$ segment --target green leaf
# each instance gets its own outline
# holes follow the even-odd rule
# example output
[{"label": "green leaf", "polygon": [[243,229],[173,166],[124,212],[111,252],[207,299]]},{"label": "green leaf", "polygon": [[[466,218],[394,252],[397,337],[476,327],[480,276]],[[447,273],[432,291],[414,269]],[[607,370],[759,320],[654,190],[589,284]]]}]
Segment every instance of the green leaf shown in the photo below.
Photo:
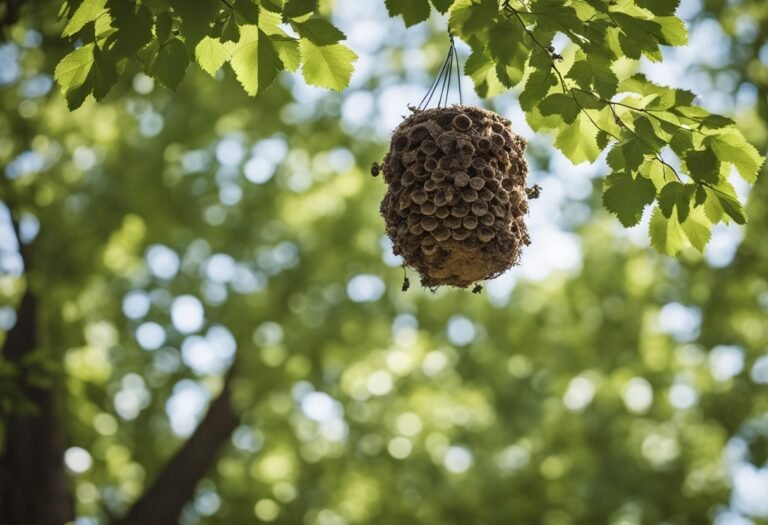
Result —
[{"label": "green leaf", "polygon": [[658,23],[648,20],[641,19],[622,12],[613,11],[611,16],[613,21],[617,23],[622,32],[620,36],[620,45],[629,58],[639,59],[641,54],[646,54],[651,60],[660,61],[659,41],[655,35],[661,34],[661,27]]},{"label": "green leaf", "polygon": [[579,164],[586,161],[590,162],[594,162],[600,153],[596,140],[597,129],[589,120],[585,113],[581,112],[572,123],[562,128],[557,137],[555,144],[574,164]]},{"label": "green leaf", "polygon": [[256,26],[246,25],[241,27],[241,39],[233,53],[230,62],[238,80],[248,94],[252,96],[261,92],[272,84],[284,66],[269,36]]},{"label": "green leaf", "polygon": [[607,159],[608,165],[615,170],[620,170],[627,167],[630,171],[638,170],[645,159],[645,155],[653,152],[642,142],[635,137],[631,137],[626,140],[615,145],[608,153]]},{"label": "green leaf", "polygon": [[302,38],[306,39],[318,46],[323,46],[333,44],[345,39],[346,35],[326,20],[322,18],[313,18],[304,22],[293,24],[296,30]]},{"label": "green leaf", "polygon": [[694,248],[695,248],[702,254],[706,245],[709,241],[711,237],[711,231],[712,225],[701,208],[694,208],[685,221],[681,225],[686,236]]},{"label": "green leaf", "polygon": [[717,184],[719,177],[720,163],[711,148],[689,151],[685,157],[685,164],[691,177],[695,180]]},{"label": "green leaf", "polygon": [[702,207],[708,219],[714,224],[716,224],[722,221],[729,222],[729,219],[725,218],[725,212],[714,190],[711,188],[704,186],[705,199]]},{"label": "green leaf", "polygon": [[455,34],[469,42],[480,37],[494,22],[498,16],[499,6],[497,0],[456,0],[451,7],[449,18],[449,27]]},{"label": "green leaf", "polygon": [[93,92],[94,98],[98,101],[102,100],[108,93],[117,81],[118,77],[116,62],[116,58],[108,51],[102,51],[96,46],[93,51],[94,60],[91,72],[91,76],[93,83]]},{"label": "green leaf", "polygon": [[389,13],[390,17],[395,17],[401,15],[407,27],[420,23],[428,19],[430,12],[430,6],[427,0],[385,0],[385,4]]},{"label": "green leaf", "polygon": [[436,10],[443,14],[445,14],[450,8],[454,1],[455,0],[431,0],[432,5],[434,6]]},{"label": "green leaf", "polygon": [[296,18],[310,14],[317,9],[318,0],[288,0],[284,6],[283,13],[287,18]]},{"label": "green leaf", "polygon": [[71,36],[78,32],[87,24],[96,20],[99,16],[104,14],[106,4],[106,0],[84,0],[76,9],[62,31],[62,36],[65,37]]},{"label": "green leaf", "polygon": [[217,39],[208,36],[202,39],[195,48],[195,55],[196,61],[201,68],[210,75],[214,77],[217,72],[231,56],[237,45],[231,42],[224,43]]},{"label": "green leaf", "polygon": [[210,29],[219,12],[219,4],[214,2],[204,1],[176,0],[170,0],[170,5],[181,20],[180,30],[187,46],[193,52],[197,45],[204,37],[209,35]]},{"label": "green leaf", "polygon": [[311,85],[340,91],[348,85],[353,71],[353,65],[358,57],[352,50],[341,44],[319,46],[307,38],[301,38],[299,47],[304,64],[302,70],[303,75],[307,83]]},{"label": "green leaf", "polygon": [[726,214],[738,224],[743,225],[747,223],[747,217],[743,206],[736,196],[731,185],[726,182],[722,181],[717,188],[711,188],[707,187],[708,193],[708,202],[710,198],[709,190],[715,196],[717,201],[725,214]]},{"label": "green leaf", "polygon": [[496,71],[499,79],[506,87],[511,88],[518,84],[524,78],[525,65],[530,53],[525,41],[525,36],[521,27],[506,20],[502,19],[489,30],[487,51],[497,64]]},{"label": "green leaf", "polygon": [[284,0],[259,0],[262,7],[267,10],[276,13],[282,13],[283,8],[284,4]]},{"label": "green leaf", "polygon": [[592,72],[593,80],[593,84],[597,93],[605,99],[609,99],[616,94],[619,82],[617,76],[611,68],[611,64],[609,60],[598,55],[587,55],[587,61]]},{"label": "green leaf", "polygon": [[299,68],[301,64],[301,57],[299,49],[299,40],[287,36],[279,35],[270,35],[270,38],[286,70],[290,72],[296,72]]},{"label": "green leaf", "polygon": [[243,25],[258,25],[260,12],[259,5],[252,0],[235,0],[232,4]]},{"label": "green leaf", "polygon": [[542,69],[534,68],[529,76],[524,88],[519,98],[522,109],[526,112],[526,118],[529,119],[532,111],[536,108],[552,87],[557,85],[557,78],[550,68]]},{"label": "green leaf", "polygon": [[656,189],[652,181],[641,176],[634,177],[626,171],[613,172],[606,178],[603,197],[603,205],[611,212],[616,214],[623,226],[628,228],[637,224],[641,219],[644,208],[653,202],[656,196]]},{"label": "green leaf", "polygon": [[652,213],[649,225],[649,231],[651,240],[651,244],[657,251],[672,256],[676,255],[685,245],[685,234],[675,215],[667,219],[657,206]]},{"label": "green leaf", "polygon": [[659,17],[655,18],[655,22],[661,25],[661,34],[664,38],[660,41],[664,44],[672,46],[685,46],[688,42],[688,31],[683,21],[677,17],[671,16],[669,17]]},{"label": "green leaf", "polygon": [[684,221],[688,215],[690,210],[690,202],[696,190],[696,185],[692,184],[684,184],[677,181],[673,181],[665,185],[659,194],[658,202],[659,206],[665,217],[670,217],[676,207],[677,211],[677,215],[680,222]]},{"label": "green leaf", "polygon": [[680,0],[635,0],[635,2],[638,6],[648,10],[654,14],[660,16],[673,15],[677,9],[680,3]]},{"label": "green leaf", "polygon": [[753,146],[749,144],[740,132],[734,128],[730,128],[710,136],[703,142],[711,147],[718,159],[722,162],[731,164],[736,168],[743,179],[750,183],[756,182],[759,170],[765,160]]},{"label": "green leaf", "polygon": [[83,102],[92,89],[92,83],[90,78],[90,74],[94,59],[93,52],[94,44],[87,44],[73,51],[65,56],[58,64],[55,69],[54,78],[60,86],[67,100],[68,105],[71,110],[78,108]]},{"label": "green leaf", "polygon": [[639,173],[651,180],[658,191],[674,179],[674,175],[669,167],[662,163],[656,157],[646,157],[643,161],[639,168]]},{"label": "green leaf", "polygon": [[107,38],[107,47],[116,54],[125,57],[134,55],[151,41],[153,36],[152,32],[154,21],[150,12],[146,7],[122,0],[108,0],[106,4],[112,19],[111,25],[116,31]]},{"label": "green leaf", "polygon": [[172,38],[167,43],[160,47],[150,67],[149,73],[161,83],[171,89],[175,90],[183,79],[187,68],[189,64],[189,56],[183,42],[178,38]]},{"label": "green leaf", "polygon": [[596,54],[590,54],[580,50],[576,54],[575,61],[565,77],[575,80],[578,86],[583,89],[590,91],[594,88],[594,91],[601,97],[605,99],[609,99],[614,96],[617,92],[619,82],[618,78],[611,68],[611,62],[607,57]]},{"label": "green leaf", "polygon": [[234,42],[238,42],[240,39],[240,32],[239,27],[236,21],[236,16],[234,12],[231,12],[224,23],[221,34],[219,39],[221,43]]},{"label": "green leaf", "polygon": [[504,91],[504,87],[500,82],[497,76],[494,62],[482,51],[474,50],[466,61],[464,72],[473,79],[475,89],[478,95],[483,98],[490,97],[497,95]]},{"label": "green leaf", "polygon": [[171,35],[173,20],[171,16],[168,12],[163,12],[158,15],[155,22],[155,32],[158,40],[160,44],[165,43]]},{"label": "green leaf", "polygon": [[554,93],[543,99],[539,107],[541,114],[546,116],[553,115],[560,115],[565,123],[573,123],[580,111],[580,107],[572,96],[561,93]]}]

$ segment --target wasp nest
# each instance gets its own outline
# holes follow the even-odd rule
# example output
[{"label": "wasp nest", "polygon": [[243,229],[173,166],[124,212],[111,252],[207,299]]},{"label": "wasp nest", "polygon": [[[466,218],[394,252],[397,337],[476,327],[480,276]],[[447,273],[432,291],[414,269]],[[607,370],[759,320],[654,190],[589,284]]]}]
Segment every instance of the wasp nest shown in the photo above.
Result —
[{"label": "wasp nest", "polygon": [[528,210],[526,187],[527,165],[523,155],[526,141],[511,131],[511,122],[489,111],[475,107],[457,105],[452,107],[416,111],[402,122],[393,134],[389,153],[385,157],[382,169],[388,189],[380,208],[397,255],[420,273],[422,285],[429,287],[448,285],[463,287],[498,275],[518,263],[522,246],[531,244],[523,218]]}]

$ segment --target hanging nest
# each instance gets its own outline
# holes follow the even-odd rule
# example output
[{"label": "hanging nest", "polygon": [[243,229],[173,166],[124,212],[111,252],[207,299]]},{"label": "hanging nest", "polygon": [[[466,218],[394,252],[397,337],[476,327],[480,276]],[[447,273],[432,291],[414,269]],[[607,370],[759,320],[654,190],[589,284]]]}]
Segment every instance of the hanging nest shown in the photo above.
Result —
[{"label": "hanging nest", "polygon": [[[462,287],[497,276],[518,263],[522,247],[531,243],[523,219],[529,208],[526,187],[527,165],[523,155],[526,141],[511,131],[511,122],[496,114],[478,107],[456,105],[451,107],[414,111],[393,133],[390,149],[381,168],[388,189],[380,207],[395,254],[403,257],[405,264],[419,271],[422,285],[431,288],[443,285]],[[374,165],[374,175],[379,167]]]}]

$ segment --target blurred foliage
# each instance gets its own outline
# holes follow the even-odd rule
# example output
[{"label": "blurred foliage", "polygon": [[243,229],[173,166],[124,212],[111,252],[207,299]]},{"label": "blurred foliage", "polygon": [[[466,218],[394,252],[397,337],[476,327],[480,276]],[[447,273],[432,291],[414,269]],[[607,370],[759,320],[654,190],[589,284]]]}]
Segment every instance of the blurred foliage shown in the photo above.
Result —
[{"label": "blurred foliage", "polygon": [[[768,523],[768,322],[768,247],[763,239],[768,223],[768,186],[762,176],[750,195],[745,235],[732,261],[717,266],[691,248],[673,260],[632,242],[600,207],[600,183],[580,202],[593,208],[588,220],[563,226],[579,235],[583,259],[576,269],[552,272],[542,281],[517,280],[511,295],[413,289],[401,294],[402,269],[389,256],[377,207],[384,190],[366,169],[386,148],[372,126],[351,131],[340,119],[341,96],[321,96],[308,114],[288,76],[253,100],[230,73],[211,78],[191,69],[176,93],[156,88],[149,77],[127,68],[107,98],[70,113],[64,98],[49,90],[55,65],[69,50],[58,38],[62,28],[53,6],[38,7],[12,28],[3,52],[18,57],[19,74],[1,89],[0,162],[4,167],[2,199],[20,225],[30,265],[22,274],[14,246],[4,244],[0,294],[3,328],[13,326],[14,307],[27,286],[40,297],[40,350],[21,370],[0,361],[0,393],[4,414],[22,404],[10,399],[15,375],[32,371],[55,388],[69,447],[66,454],[80,525],[103,523],[129,509],[192,430],[206,402],[220,391],[223,371],[236,360],[233,400],[243,419],[181,518],[183,524],[296,523],[327,525],[363,523],[721,524]],[[768,144],[768,66],[757,56],[768,35],[768,9],[761,0],[732,4],[710,2],[697,18],[718,21],[729,38],[729,64],[708,73],[736,76],[733,90],[752,85],[759,104],[733,117],[762,152]],[[530,160],[546,182],[568,185],[575,174],[548,175],[550,153],[533,143]],[[390,40],[376,58],[398,69],[407,43]],[[387,80],[374,75],[363,88],[377,93]],[[443,49],[444,37],[437,33],[424,49]]]}]

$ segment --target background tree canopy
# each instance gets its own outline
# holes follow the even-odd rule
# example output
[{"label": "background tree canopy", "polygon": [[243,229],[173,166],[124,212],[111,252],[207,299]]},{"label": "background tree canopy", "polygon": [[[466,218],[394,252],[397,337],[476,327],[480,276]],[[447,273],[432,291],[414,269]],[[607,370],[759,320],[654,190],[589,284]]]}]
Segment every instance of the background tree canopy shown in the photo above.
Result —
[{"label": "background tree canopy", "polygon": [[[7,41],[0,45],[0,182],[0,341],[0,524],[296,523],[326,525],[366,523],[697,524],[768,524],[768,245],[768,185],[757,173],[768,145],[768,7],[760,0],[624,1],[510,2],[512,13],[488,1],[284,2],[86,2],[65,4],[5,2],[0,15]],[[462,40],[458,52],[466,67],[465,97],[509,117],[529,140],[528,160],[543,197],[533,202],[529,223],[532,240],[520,266],[487,285],[483,295],[448,290],[399,292],[402,270],[385,239],[377,205],[385,189],[367,170],[386,150],[387,134],[423,95],[447,52],[446,25]],[[689,48],[661,48],[683,43],[686,22]]]}]

